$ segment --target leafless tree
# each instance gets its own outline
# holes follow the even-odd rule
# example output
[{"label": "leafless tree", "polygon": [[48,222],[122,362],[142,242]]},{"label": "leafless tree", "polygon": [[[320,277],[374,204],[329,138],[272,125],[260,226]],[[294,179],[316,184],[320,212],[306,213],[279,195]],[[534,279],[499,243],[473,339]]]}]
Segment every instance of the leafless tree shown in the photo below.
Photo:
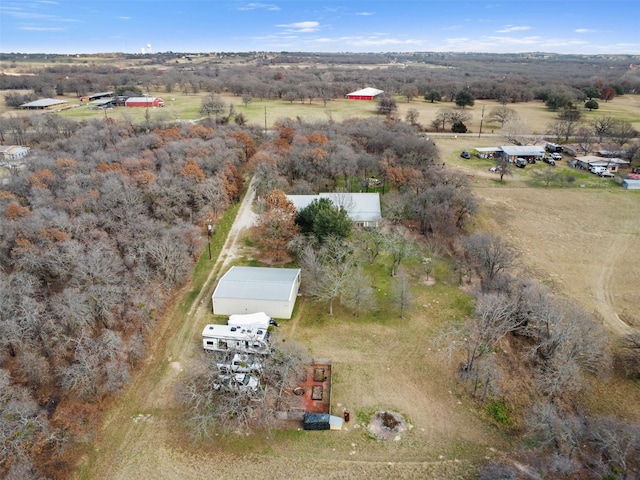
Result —
[{"label": "leafless tree", "polygon": [[342,304],[353,311],[355,317],[363,312],[373,311],[377,308],[372,278],[366,273],[361,265],[356,265],[352,273],[348,278],[341,296],[340,300]]},{"label": "leafless tree", "polygon": [[576,140],[578,144],[584,155],[590,154],[594,147],[596,139],[594,136],[592,131],[586,127],[579,127],[576,133]]},{"label": "leafless tree", "polygon": [[526,134],[529,130],[524,119],[517,115],[514,115],[504,122],[501,134],[509,143],[516,145],[523,145],[527,143],[527,139]]},{"label": "leafless tree", "polygon": [[481,232],[466,238],[463,242],[468,262],[474,267],[482,282],[483,290],[491,290],[493,285],[498,279],[498,277],[517,265],[517,261],[520,255],[518,251],[509,243],[497,235],[484,232]]},{"label": "leafless tree", "polygon": [[534,341],[530,354],[536,368],[536,381],[540,390],[552,398],[584,389],[584,374],[606,375],[610,367],[610,350],[604,329],[593,317],[576,305],[562,299],[540,296],[541,301],[537,306],[534,302],[530,305],[533,310],[527,323],[527,331]]},{"label": "leafless tree", "polygon": [[597,418],[589,419],[585,437],[592,450],[585,462],[602,477],[614,476],[623,479],[630,479],[637,478],[637,474],[640,467],[640,425],[610,417],[608,418]]},{"label": "leafless tree", "polygon": [[499,122],[501,127],[504,127],[505,123],[513,118],[517,116],[517,112],[513,109],[506,106],[507,105],[501,105],[503,106],[493,108],[489,113],[488,120],[491,122]]},{"label": "leafless tree", "polygon": [[405,319],[405,314],[411,310],[413,306],[413,295],[412,293],[408,275],[405,269],[399,268],[398,272],[394,279],[392,279],[392,293],[390,299],[391,304],[399,309],[399,315],[401,319]]},{"label": "leafless tree", "polygon": [[598,138],[598,142],[602,143],[604,137],[609,136],[612,132],[615,126],[615,118],[608,116],[600,116],[592,121],[591,125],[595,134]]}]

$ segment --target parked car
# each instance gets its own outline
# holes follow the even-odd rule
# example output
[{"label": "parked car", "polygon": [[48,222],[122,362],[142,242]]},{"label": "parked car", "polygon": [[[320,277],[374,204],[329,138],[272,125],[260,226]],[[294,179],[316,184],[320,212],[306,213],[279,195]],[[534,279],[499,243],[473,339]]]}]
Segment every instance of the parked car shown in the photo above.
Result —
[{"label": "parked car", "polygon": [[545,156],[543,159],[544,162],[552,166],[556,166],[556,164],[555,159],[550,156]]},{"label": "parked car", "polygon": [[249,374],[242,373],[231,375],[220,375],[213,385],[214,390],[232,392],[253,392],[257,391],[259,383],[257,378]]},{"label": "parked car", "polygon": [[527,164],[527,160],[525,158],[519,157],[518,156],[515,163],[516,167],[521,168],[525,168]]},{"label": "parked car", "polygon": [[230,363],[217,363],[217,366],[220,371],[224,373],[246,373],[261,372],[263,369],[263,362],[258,358],[246,353],[235,353]]},{"label": "parked car", "polygon": [[556,152],[552,153],[551,152],[550,156],[553,160],[558,161],[562,159],[562,155],[559,153],[554,153]]},{"label": "parked car", "polygon": [[468,151],[464,150],[463,150],[460,156],[465,159],[470,159],[471,157],[470,153]]},{"label": "parked car", "polygon": [[598,172],[598,175],[602,177],[611,178],[615,177],[615,175],[611,172],[609,170],[605,169],[604,171]]},{"label": "parked car", "polygon": [[601,166],[594,166],[590,167],[590,172],[596,174],[598,174],[607,170],[605,167]]}]

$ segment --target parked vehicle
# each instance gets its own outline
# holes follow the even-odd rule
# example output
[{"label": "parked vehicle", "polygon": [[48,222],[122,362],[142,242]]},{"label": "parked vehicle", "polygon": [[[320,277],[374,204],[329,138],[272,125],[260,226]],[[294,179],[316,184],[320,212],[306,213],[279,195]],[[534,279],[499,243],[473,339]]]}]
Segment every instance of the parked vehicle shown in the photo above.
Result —
[{"label": "parked vehicle", "polygon": [[558,161],[562,159],[562,155],[559,153],[551,153],[550,156],[553,160]]},{"label": "parked vehicle", "polygon": [[464,150],[463,150],[460,156],[465,159],[470,159],[471,157],[471,156],[468,151]]},{"label": "parked vehicle", "polygon": [[242,353],[235,353],[230,363],[217,363],[217,366],[220,371],[224,373],[246,373],[261,372],[263,369],[263,362],[259,359],[251,355]]},{"label": "parked vehicle", "polygon": [[240,373],[232,375],[220,375],[217,380],[214,381],[213,386],[214,390],[232,392],[253,392],[257,391],[259,383],[258,379],[250,374]]},{"label": "parked vehicle", "polygon": [[525,158],[519,157],[518,156],[515,163],[516,167],[521,168],[525,168],[527,164],[527,160]]},{"label": "parked vehicle", "polygon": [[550,156],[545,156],[543,159],[545,163],[549,164],[551,166],[556,166],[556,164],[555,159]]},{"label": "parked vehicle", "polygon": [[594,166],[590,167],[590,172],[596,174],[598,174],[607,170],[606,167],[600,166]]},{"label": "parked vehicle", "polygon": [[598,175],[602,177],[611,178],[615,177],[615,175],[611,172],[610,171],[605,169],[604,171],[598,172]]},{"label": "parked vehicle", "polygon": [[545,147],[546,151],[550,153],[560,153],[563,151],[562,146],[559,145],[554,143],[548,142]]},{"label": "parked vehicle", "polygon": [[216,325],[210,324],[205,326],[202,334],[203,340],[203,347],[205,351],[236,352],[263,354],[269,354],[271,346],[270,343],[270,335],[268,329],[262,328],[239,327],[227,325]]}]

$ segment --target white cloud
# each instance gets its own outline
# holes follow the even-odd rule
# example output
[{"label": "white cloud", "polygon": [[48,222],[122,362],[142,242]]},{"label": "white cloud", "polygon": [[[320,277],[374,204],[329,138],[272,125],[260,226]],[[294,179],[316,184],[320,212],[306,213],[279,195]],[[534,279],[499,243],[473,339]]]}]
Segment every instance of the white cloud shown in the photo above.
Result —
[{"label": "white cloud", "polygon": [[376,14],[373,12],[357,12],[356,15],[359,16],[372,16]]},{"label": "white cloud", "polygon": [[40,31],[44,32],[49,31],[62,31],[66,30],[60,27],[43,27],[27,26],[23,26],[25,27],[21,27],[17,28],[20,30],[27,31]]},{"label": "white cloud", "polygon": [[238,8],[238,9],[242,11],[257,10],[280,11],[281,10],[278,6],[273,4],[255,3],[249,3]]},{"label": "white cloud", "polygon": [[280,28],[284,28],[288,31],[300,33],[309,33],[317,31],[321,28],[319,22],[313,21],[305,21],[303,22],[297,22],[290,24],[280,24],[276,26]]},{"label": "white cloud", "polygon": [[597,31],[593,29],[580,28],[575,30],[576,33],[594,33]]},{"label": "white cloud", "polygon": [[125,21],[131,20],[131,17],[125,16],[120,16],[115,18],[117,18],[117,19]]},{"label": "white cloud", "polygon": [[497,30],[497,33],[507,33],[519,31],[524,31],[529,30],[532,28],[528,26],[520,26],[506,25],[503,29],[499,30]]}]

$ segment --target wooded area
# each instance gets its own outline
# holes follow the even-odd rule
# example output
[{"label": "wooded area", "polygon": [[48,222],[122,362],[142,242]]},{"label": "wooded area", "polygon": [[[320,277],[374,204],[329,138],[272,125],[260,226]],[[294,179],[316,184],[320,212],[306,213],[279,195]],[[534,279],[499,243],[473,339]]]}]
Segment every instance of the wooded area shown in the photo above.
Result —
[{"label": "wooded area", "polygon": [[[637,473],[640,443],[637,425],[586,415],[576,401],[587,377],[608,372],[615,363],[601,326],[592,316],[529,279],[518,268],[518,253],[503,238],[471,232],[479,208],[466,175],[447,168],[433,141],[419,134],[415,124],[388,116],[311,123],[298,118],[278,120],[273,130],[220,121],[216,110],[201,123],[163,121],[117,122],[110,118],[75,121],[52,115],[2,119],[1,139],[32,147],[25,169],[13,169],[0,188],[0,406],[0,472],[8,478],[67,478],[75,466],[80,444],[94,442],[103,402],[128,383],[131,373],[144,358],[157,321],[189,278],[206,240],[207,224],[215,224],[227,207],[240,198],[246,179],[253,175],[261,216],[253,238],[267,263],[296,262],[305,270],[305,295],[332,311],[337,302],[355,316],[377,309],[370,276],[361,266],[386,258],[394,282],[389,297],[401,318],[413,307],[403,264],[429,253],[447,261],[476,303],[472,318],[442,334],[447,350],[467,357],[458,374],[474,400],[498,402],[500,378],[515,374],[491,355],[502,344],[519,353],[506,357],[530,373],[520,388],[532,401],[529,435],[538,447],[530,462],[553,458],[548,474],[590,471],[603,475]],[[6,104],[34,96],[77,95],[142,84],[169,93],[177,89],[184,94],[230,92],[238,96],[328,102],[370,82],[396,96],[456,99],[463,90],[475,98],[491,98],[505,103],[547,98],[554,92],[578,102],[596,94],[587,87],[610,88],[620,96],[640,89],[639,73],[629,70],[629,57],[534,57],[469,55],[359,56],[283,54],[245,64],[185,61],[180,57],[157,55],[131,68],[91,65],[49,65],[37,75],[0,75],[0,88],[33,91],[13,95]],[[361,231],[347,227],[344,213],[313,207],[306,225],[295,214],[283,194],[314,194],[321,191],[378,191],[382,197],[385,231]],[[216,404],[203,384],[211,383],[211,370],[205,367],[181,391],[183,405],[192,412],[191,426],[201,433],[216,427],[211,415],[241,409],[245,426],[251,422],[248,406],[230,402]],[[627,375],[637,375],[637,337],[630,335],[623,369]],[[493,464],[486,467],[486,478],[511,467]],[[356,69],[348,65],[384,63],[388,66]],[[508,110],[496,111],[497,121],[507,121]],[[0,61],[16,61],[4,53]],[[230,420],[221,426],[233,430]]]}]

